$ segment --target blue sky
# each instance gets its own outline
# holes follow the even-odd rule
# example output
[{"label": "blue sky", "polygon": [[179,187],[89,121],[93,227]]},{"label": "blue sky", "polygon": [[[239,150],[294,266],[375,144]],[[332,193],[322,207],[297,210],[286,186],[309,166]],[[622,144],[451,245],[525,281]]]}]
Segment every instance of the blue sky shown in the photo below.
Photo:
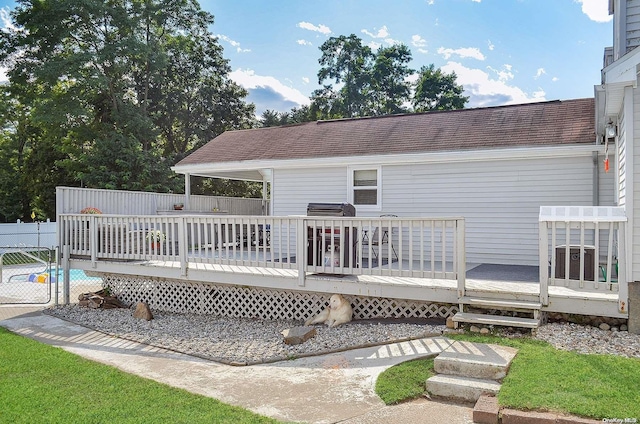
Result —
[{"label": "blue sky", "polygon": [[[321,2],[304,0],[200,0],[200,6],[215,16],[215,23],[210,29],[217,37],[232,68],[231,78],[250,91],[249,101],[255,102],[258,115],[266,109],[285,111],[309,102],[309,96],[318,86],[320,47],[329,37],[355,34],[374,49],[396,43],[405,43],[413,53],[412,69],[433,63],[447,72],[455,71],[470,100],[468,107],[490,106],[548,100],[593,97],[593,86],[599,84],[604,48],[612,44],[612,22],[607,10],[608,0],[393,0],[325,0]],[[0,27],[6,25],[7,12],[15,5],[14,1],[0,0]],[[0,81],[5,76],[0,68]]]}]

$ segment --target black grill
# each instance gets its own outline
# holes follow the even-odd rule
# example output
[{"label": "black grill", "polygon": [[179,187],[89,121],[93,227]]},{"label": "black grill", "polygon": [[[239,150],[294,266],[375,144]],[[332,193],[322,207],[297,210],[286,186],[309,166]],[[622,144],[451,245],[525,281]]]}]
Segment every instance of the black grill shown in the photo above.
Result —
[{"label": "black grill", "polygon": [[337,216],[352,217],[356,216],[356,212],[354,206],[348,203],[309,203],[307,207],[307,216]]}]

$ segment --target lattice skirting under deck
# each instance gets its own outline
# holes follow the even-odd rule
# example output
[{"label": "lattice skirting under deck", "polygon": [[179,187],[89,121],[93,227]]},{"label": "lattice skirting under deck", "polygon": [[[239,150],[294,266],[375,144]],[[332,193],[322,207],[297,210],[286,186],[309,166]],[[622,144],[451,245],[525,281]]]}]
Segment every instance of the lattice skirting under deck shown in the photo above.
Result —
[{"label": "lattice skirting under deck", "polygon": [[[104,287],[107,287],[125,303],[132,304],[145,301],[151,308],[169,312],[265,319],[305,320],[325,307],[331,294],[279,290],[242,286],[232,286],[154,278],[144,278],[111,274],[102,275]],[[454,315],[458,310],[458,305],[430,303],[397,299],[345,295],[352,305],[355,319],[392,318],[446,318]]]}]

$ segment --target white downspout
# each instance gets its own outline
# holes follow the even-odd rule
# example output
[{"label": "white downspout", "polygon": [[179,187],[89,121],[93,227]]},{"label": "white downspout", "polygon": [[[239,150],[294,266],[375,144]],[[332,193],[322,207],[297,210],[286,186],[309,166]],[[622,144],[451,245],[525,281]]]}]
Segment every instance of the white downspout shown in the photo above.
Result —
[{"label": "white downspout", "polygon": [[185,205],[184,205],[186,210],[190,210],[190,198],[191,194],[190,183],[190,174],[186,172],[185,177]]}]

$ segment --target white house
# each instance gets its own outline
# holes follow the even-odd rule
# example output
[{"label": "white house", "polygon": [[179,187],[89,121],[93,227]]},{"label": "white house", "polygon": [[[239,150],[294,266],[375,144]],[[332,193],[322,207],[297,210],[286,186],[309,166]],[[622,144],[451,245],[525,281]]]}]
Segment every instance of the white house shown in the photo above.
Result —
[{"label": "white house", "polygon": [[314,122],[280,127],[226,132],[174,166],[174,171],[188,176],[192,175],[265,181],[271,187],[271,216],[305,215],[308,204],[314,202],[348,202],[355,206],[357,216],[370,217],[389,214],[405,217],[462,216],[466,222],[467,261],[478,263],[538,265],[538,219],[541,205],[613,205],[615,201],[614,172],[604,173],[603,166],[605,147],[595,133],[593,98],[484,108]]}]

